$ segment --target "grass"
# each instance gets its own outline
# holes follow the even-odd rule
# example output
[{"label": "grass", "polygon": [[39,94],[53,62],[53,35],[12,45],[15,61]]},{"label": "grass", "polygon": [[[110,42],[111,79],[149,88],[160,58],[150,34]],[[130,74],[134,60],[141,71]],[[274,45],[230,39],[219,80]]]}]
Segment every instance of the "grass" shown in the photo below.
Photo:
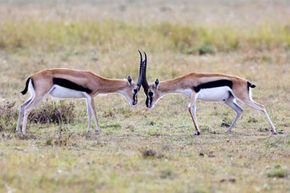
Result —
[{"label": "grass", "polygon": [[267,176],[270,178],[283,178],[287,177],[288,174],[286,173],[288,172],[287,169],[283,168],[279,165],[275,165],[274,168],[272,168],[269,172],[268,170]]},{"label": "grass", "polygon": [[[20,20],[8,16],[0,21],[0,89],[0,192],[94,192],[177,192],[188,193],[243,192],[289,192],[289,161],[290,135],[289,110],[290,106],[289,89],[289,22],[266,20],[256,25],[240,24],[203,25],[199,23],[189,22],[153,21],[144,23],[131,20],[114,20],[107,18],[101,21],[93,18],[72,21],[66,18],[48,19],[24,16]],[[97,114],[102,132],[99,136],[87,136],[87,115],[84,100],[55,101],[48,98],[32,115],[27,129],[28,137],[20,138],[14,133],[19,106],[29,96],[22,96],[19,92],[23,89],[25,80],[31,73],[47,68],[61,67],[91,70],[103,76],[113,78],[126,78],[129,73],[136,80],[139,59],[137,49],[144,49],[148,55],[148,78],[150,82],[158,78],[162,81],[193,71],[221,72],[243,76],[258,85],[252,92],[255,100],[265,105],[280,135],[275,136],[270,135],[269,126],[262,114],[247,108],[231,134],[225,133],[226,127],[236,114],[222,104],[198,102],[197,116],[202,132],[202,136],[192,137],[193,125],[187,109],[188,98],[177,94],[163,97],[153,110],[145,109],[145,96],[140,91],[138,107],[131,107],[118,95],[99,96],[95,98]],[[12,8],[12,16],[22,16],[23,12],[14,13]],[[37,10],[43,10],[35,5],[30,5]],[[53,12],[56,8],[48,9]],[[154,8],[149,11],[154,13]]]},{"label": "grass", "polygon": [[103,51],[120,49],[125,44],[132,46],[138,45],[144,47],[148,47],[152,50],[174,51],[178,53],[193,54],[197,53],[202,54],[220,52],[225,52],[239,50],[246,50],[251,49],[258,50],[289,49],[290,43],[290,34],[289,27],[285,24],[274,24],[266,22],[248,29],[239,29],[235,26],[218,26],[206,27],[191,25],[174,24],[167,22],[156,23],[143,25],[134,23],[106,20],[101,22],[95,21],[81,21],[77,22],[55,21],[48,21],[46,22],[28,19],[23,21],[5,21],[0,23],[0,48],[11,51],[21,49],[36,48],[46,51],[56,51],[70,47],[94,46],[99,48]]},{"label": "grass", "polygon": [[[44,187],[46,192],[90,192],[94,191],[113,192],[117,190],[121,192],[158,192],[162,191],[175,192],[214,192],[218,191],[245,192],[284,192],[289,188],[288,175],[283,174],[289,171],[288,155],[289,144],[289,125],[287,121],[289,105],[289,97],[287,93],[289,82],[286,59],[281,52],[257,53],[251,56],[247,53],[232,53],[201,57],[197,56],[177,55],[153,52],[150,56],[151,60],[148,73],[152,81],[154,76],[150,72],[156,70],[162,80],[178,74],[184,74],[189,68],[204,71],[222,71],[228,73],[234,73],[250,79],[258,85],[253,91],[253,95],[256,100],[265,104],[280,134],[276,136],[270,136],[269,126],[262,115],[247,108],[231,134],[226,134],[223,125],[234,118],[234,113],[222,104],[198,102],[198,118],[202,131],[202,135],[198,137],[192,137],[193,126],[186,108],[188,99],[180,95],[172,95],[163,98],[153,110],[147,110],[144,106],[144,96],[140,93],[138,106],[134,108],[129,107],[119,95],[108,95],[104,97],[96,97],[97,112],[103,135],[86,138],[87,118],[84,101],[78,100],[67,100],[66,104],[72,103],[74,107],[74,121],[68,124],[43,124],[31,122],[28,126],[29,138],[20,140],[11,130],[15,125],[15,121],[6,121],[11,125],[0,132],[1,180],[0,187],[1,191],[6,191],[10,188],[19,193],[29,187],[32,192],[40,192]],[[13,82],[19,90],[23,90],[24,74],[29,74],[30,68],[21,69],[22,62],[28,57],[33,61],[37,61],[39,56],[50,63],[54,61],[58,64],[69,64],[76,68],[83,68],[78,58],[84,58],[83,62],[97,72],[98,63],[110,64],[111,53],[102,54],[97,63],[91,62],[89,54],[85,52],[80,56],[68,56],[67,61],[62,61],[62,54],[57,55],[52,59],[48,56],[42,55],[34,55],[16,54],[7,59],[7,63],[12,63],[20,67],[21,72],[9,67],[7,74],[17,74],[18,78],[8,83],[2,80],[2,85],[5,91],[0,94],[6,97],[5,101],[17,101],[10,109],[13,113],[25,98],[13,92],[20,93],[9,87]],[[117,61],[114,65],[131,64],[136,63],[136,53]],[[36,112],[51,104],[56,110],[63,104],[49,100]],[[132,68],[127,67],[116,73],[115,77],[120,77]],[[267,55],[275,64],[262,60],[256,60],[262,56]],[[166,74],[161,67],[167,66],[168,71],[174,70],[173,74]],[[281,172],[275,169],[276,165],[282,166],[283,177],[279,177]],[[111,72],[104,68],[98,69],[105,74]],[[158,66],[154,65],[155,61],[165,61]],[[175,64],[181,64],[175,69]],[[276,88],[276,94],[271,93]],[[2,102],[4,107],[7,102]],[[14,99],[8,98],[13,95]]]}]

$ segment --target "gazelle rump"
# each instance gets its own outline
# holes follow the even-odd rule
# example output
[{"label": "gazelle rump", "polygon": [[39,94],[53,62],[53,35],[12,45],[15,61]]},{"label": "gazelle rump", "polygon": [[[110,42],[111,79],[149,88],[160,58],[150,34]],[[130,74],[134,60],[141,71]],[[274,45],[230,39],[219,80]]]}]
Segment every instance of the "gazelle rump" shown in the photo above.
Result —
[{"label": "gazelle rump", "polygon": [[84,71],[68,69],[49,69],[38,72],[30,76],[27,80],[25,89],[20,93],[25,94],[29,91],[31,95],[29,99],[22,104],[20,108],[16,131],[19,133],[26,134],[26,128],[28,115],[34,108],[38,106],[41,101],[49,95],[58,98],[82,98],[86,99],[86,103],[88,116],[88,132],[91,132],[91,120],[92,116],[96,126],[96,132],[99,133],[100,129],[95,110],[95,106],[93,98],[98,94],[117,93],[124,96],[130,105],[137,105],[137,94],[140,89],[142,80],[142,67],[146,61],[143,61],[141,52],[140,55],[140,65],[138,82],[135,84],[130,76],[125,80],[119,79],[110,79],[99,76],[89,71]]},{"label": "gazelle rump", "polygon": [[143,79],[142,83],[145,93],[147,97],[146,102],[146,106],[149,108],[153,108],[157,101],[165,95],[171,93],[181,93],[191,97],[188,106],[188,110],[191,116],[194,126],[196,130],[195,135],[199,135],[200,131],[197,120],[196,115],[196,103],[197,99],[208,101],[221,101],[231,108],[236,112],[236,116],[227,130],[227,132],[231,132],[232,129],[241,115],[243,111],[242,107],[238,104],[237,100],[238,101],[247,105],[259,111],[263,112],[267,119],[271,127],[272,134],[277,134],[275,127],[270,118],[264,106],[256,102],[252,98],[251,89],[256,87],[255,85],[248,81],[240,77],[222,74],[215,73],[197,73],[193,72],[183,76],[178,77],[174,79],[159,82],[158,78],[153,84],[149,85],[146,78],[146,64],[145,67],[145,71],[142,78]]}]

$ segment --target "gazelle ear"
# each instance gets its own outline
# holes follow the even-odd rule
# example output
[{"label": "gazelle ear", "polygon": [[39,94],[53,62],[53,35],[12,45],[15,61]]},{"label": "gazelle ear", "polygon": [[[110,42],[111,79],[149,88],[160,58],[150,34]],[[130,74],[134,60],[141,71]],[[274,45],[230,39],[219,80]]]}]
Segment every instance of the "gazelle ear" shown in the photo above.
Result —
[{"label": "gazelle ear", "polygon": [[156,79],[155,82],[156,89],[157,88],[159,87],[159,79]]},{"label": "gazelle ear", "polygon": [[130,75],[129,74],[127,78],[129,86],[132,85],[132,79]]}]

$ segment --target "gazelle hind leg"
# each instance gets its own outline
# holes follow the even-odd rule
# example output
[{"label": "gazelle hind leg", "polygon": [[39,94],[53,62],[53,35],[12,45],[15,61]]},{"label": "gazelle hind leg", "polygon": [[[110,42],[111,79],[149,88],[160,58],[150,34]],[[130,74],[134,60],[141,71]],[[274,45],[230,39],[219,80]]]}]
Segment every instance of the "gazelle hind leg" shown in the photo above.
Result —
[{"label": "gazelle hind leg", "polygon": [[25,107],[23,111],[24,115],[23,118],[22,133],[24,135],[26,134],[26,130],[27,122],[28,117],[31,111],[38,106],[43,99],[45,97],[39,97],[35,96],[29,104],[25,106]]},{"label": "gazelle hind leg", "polygon": [[240,117],[243,111],[243,109],[237,104],[236,100],[233,96],[229,98],[225,101],[225,104],[231,108],[236,112],[236,116],[232,122],[230,126],[227,130],[228,133],[230,133],[232,129],[236,124],[237,121]]},{"label": "gazelle hind leg", "polygon": [[244,103],[251,107],[259,111],[263,112],[263,113],[266,117],[271,127],[271,131],[273,134],[277,134],[276,128],[275,127],[266,110],[264,106],[252,100],[247,100],[243,102],[246,102]]},{"label": "gazelle hind leg", "polygon": [[27,107],[32,101],[34,96],[31,96],[29,99],[22,104],[19,110],[19,112],[17,124],[16,131],[17,133],[21,133],[23,131],[21,131],[23,120],[25,110]]},{"label": "gazelle hind leg", "polygon": [[22,132],[23,121],[25,113],[25,111],[31,104],[34,101],[35,97],[35,91],[32,84],[32,83],[31,79],[28,86],[28,90],[30,94],[30,98],[24,102],[21,106],[19,110],[19,114],[17,123],[16,132],[21,134]]},{"label": "gazelle hind leg", "polygon": [[267,112],[264,106],[263,105],[256,102],[252,99],[252,93],[251,88],[247,88],[249,89],[248,92],[244,92],[243,90],[237,90],[239,89],[233,90],[236,98],[243,103],[244,103],[250,107],[257,110],[261,112],[266,116],[267,120],[269,123],[271,127],[271,131],[273,134],[277,134],[277,133],[276,129]]}]

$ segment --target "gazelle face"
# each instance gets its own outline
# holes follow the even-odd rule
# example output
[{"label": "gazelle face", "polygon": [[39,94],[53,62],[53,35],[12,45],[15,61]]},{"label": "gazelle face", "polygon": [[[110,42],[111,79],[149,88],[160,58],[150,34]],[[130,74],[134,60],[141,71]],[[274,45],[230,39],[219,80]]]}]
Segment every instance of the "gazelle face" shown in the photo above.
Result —
[{"label": "gazelle face", "polygon": [[149,108],[154,108],[156,102],[160,99],[161,95],[161,93],[159,89],[159,81],[160,80],[156,79],[155,83],[149,86],[148,93],[147,91],[146,98],[146,107]]},{"label": "gazelle face", "polygon": [[138,103],[138,99],[137,94],[139,90],[139,88],[136,84],[133,88],[133,90],[131,90],[132,96],[132,104],[133,106],[137,104]]},{"label": "gazelle face", "polygon": [[127,79],[128,81],[128,87],[126,88],[124,92],[125,92],[125,96],[130,105],[134,105],[133,106],[137,104],[138,103],[138,99],[137,95],[140,87],[135,84],[130,76],[129,75]]}]

